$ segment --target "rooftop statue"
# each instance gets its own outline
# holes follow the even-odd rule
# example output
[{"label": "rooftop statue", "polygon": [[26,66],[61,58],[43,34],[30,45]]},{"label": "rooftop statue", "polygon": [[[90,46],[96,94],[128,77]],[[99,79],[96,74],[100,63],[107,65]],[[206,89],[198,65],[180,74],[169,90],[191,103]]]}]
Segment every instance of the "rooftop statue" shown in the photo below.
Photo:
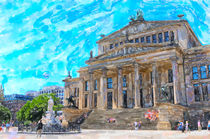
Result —
[{"label": "rooftop statue", "polygon": [[143,17],[143,12],[139,9],[136,14],[137,15],[131,15],[130,17],[131,23],[134,22],[138,22],[136,21],[143,22],[145,21]]}]

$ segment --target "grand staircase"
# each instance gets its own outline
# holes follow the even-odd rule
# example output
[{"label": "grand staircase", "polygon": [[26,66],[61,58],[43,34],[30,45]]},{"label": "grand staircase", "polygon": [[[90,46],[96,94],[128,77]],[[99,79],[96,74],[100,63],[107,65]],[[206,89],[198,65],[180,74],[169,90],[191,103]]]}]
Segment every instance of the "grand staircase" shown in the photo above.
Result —
[{"label": "grand staircase", "polygon": [[[93,110],[91,114],[89,116],[81,126],[81,128],[86,129],[134,129],[134,127],[133,125],[135,121],[137,122],[141,121],[142,123],[142,127],[141,129],[149,130],[154,129],[156,129],[158,121],[158,120],[152,122],[148,120],[144,117],[144,115],[147,110],[148,109],[142,108],[140,109],[123,109],[105,110]],[[110,123],[106,120],[109,118],[115,118],[116,120],[116,122],[114,123]],[[150,110],[152,110],[151,108]]]},{"label": "grand staircase", "polygon": [[[137,122],[141,121],[142,123],[141,129],[146,130],[158,130],[156,129],[164,130],[168,130],[172,129],[179,120],[184,120],[183,113],[186,109],[185,107],[168,103],[162,103],[156,105],[158,106],[149,108],[128,109],[123,109],[103,110],[99,110],[97,109],[93,110],[81,126],[81,128],[86,129],[134,129],[133,125],[135,121]],[[158,111],[159,111],[159,116],[157,120],[153,121],[151,121],[145,118],[145,114],[148,110],[153,111],[151,110]],[[110,118],[112,118],[116,119],[116,123],[110,123],[106,120]]]}]

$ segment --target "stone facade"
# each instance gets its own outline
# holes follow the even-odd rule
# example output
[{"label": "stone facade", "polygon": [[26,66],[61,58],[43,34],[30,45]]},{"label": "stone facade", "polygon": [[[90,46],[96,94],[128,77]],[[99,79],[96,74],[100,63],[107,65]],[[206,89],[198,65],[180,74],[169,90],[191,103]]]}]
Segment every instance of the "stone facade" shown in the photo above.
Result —
[{"label": "stone facade", "polygon": [[64,81],[65,82],[64,105],[68,106],[66,99],[71,95],[76,97],[76,104],[79,109],[110,109],[133,108],[141,108],[154,107],[158,104],[163,103],[171,103],[177,105],[183,105],[188,106],[195,105],[210,106],[210,45],[202,46],[198,39],[192,30],[189,24],[186,20],[175,20],[171,21],[142,21],[130,22],[130,24],[119,30],[109,35],[104,37],[98,41],[98,56],[94,57],[90,56],[90,59],[86,61],[87,67],[83,67],[79,69],[80,76],[76,78],[67,77]]}]

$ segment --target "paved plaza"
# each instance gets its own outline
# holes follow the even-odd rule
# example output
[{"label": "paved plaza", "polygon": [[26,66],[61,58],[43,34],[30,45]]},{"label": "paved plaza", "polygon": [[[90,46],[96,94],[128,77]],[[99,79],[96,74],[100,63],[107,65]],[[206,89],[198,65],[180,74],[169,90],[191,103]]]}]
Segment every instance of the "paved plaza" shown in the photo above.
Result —
[{"label": "paved plaza", "polygon": [[[42,135],[41,139],[125,139],[144,139],[142,138],[149,139],[167,139],[167,138],[171,139],[175,139],[179,138],[184,139],[209,139],[210,137],[210,131],[191,131],[186,133],[182,133],[179,131],[168,131],[142,130],[136,131],[132,130],[82,130],[82,132],[81,133],[54,135]],[[0,139],[37,139],[36,135],[34,134],[18,134],[15,132],[12,132],[8,133],[0,133]]]}]

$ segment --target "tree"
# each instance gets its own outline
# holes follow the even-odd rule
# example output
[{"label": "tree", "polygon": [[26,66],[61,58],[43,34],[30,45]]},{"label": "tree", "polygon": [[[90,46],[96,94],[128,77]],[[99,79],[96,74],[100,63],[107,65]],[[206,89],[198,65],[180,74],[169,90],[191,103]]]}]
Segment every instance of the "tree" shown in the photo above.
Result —
[{"label": "tree", "polygon": [[50,100],[50,96],[51,96],[54,102],[53,110],[57,112],[57,111],[61,110],[62,106],[63,105],[59,104],[59,98],[55,97],[55,94],[51,93],[53,94],[43,94],[35,98],[31,101],[27,101],[27,102],[17,113],[17,117],[18,121],[29,121],[33,122],[34,121],[38,121],[44,116],[46,111],[47,111],[48,103],[49,98]]},{"label": "tree", "polygon": [[2,105],[0,105],[0,123],[3,121],[9,121],[11,118],[11,114],[10,110]]}]

